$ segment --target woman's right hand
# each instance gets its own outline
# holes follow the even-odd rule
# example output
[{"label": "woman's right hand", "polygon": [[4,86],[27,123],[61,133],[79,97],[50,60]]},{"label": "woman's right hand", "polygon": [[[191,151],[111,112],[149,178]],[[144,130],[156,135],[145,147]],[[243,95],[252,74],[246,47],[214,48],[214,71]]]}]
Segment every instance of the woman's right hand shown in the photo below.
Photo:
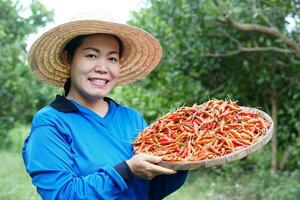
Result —
[{"label": "woman's right hand", "polygon": [[162,167],[157,165],[161,161],[161,157],[149,155],[150,154],[141,153],[135,155],[130,159],[126,161],[130,169],[135,176],[145,179],[150,180],[155,177],[155,176],[164,174],[167,175],[174,174],[177,172],[176,171]]}]

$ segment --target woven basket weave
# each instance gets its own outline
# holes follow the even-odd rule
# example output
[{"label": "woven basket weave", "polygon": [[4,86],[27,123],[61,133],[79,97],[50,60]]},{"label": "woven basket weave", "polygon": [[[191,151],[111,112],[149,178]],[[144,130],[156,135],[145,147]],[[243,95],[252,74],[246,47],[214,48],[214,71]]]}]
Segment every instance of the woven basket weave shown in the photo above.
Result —
[{"label": "woven basket weave", "polygon": [[196,169],[202,167],[211,167],[220,165],[232,162],[243,158],[266,145],[271,139],[274,131],[274,125],[271,117],[266,113],[260,110],[254,108],[244,107],[240,107],[246,110],[251,111],[258,112],[260,116],[270,124],[270,128],[267,130],[265,134],[254,143],[253,144],[242,149],[237,150],[233,152],[217,158],[197,161],[190,161],[180,162],[182,161],[176,162],[162,161],[159,165],[170,169],[179,170],[187,170]]}]

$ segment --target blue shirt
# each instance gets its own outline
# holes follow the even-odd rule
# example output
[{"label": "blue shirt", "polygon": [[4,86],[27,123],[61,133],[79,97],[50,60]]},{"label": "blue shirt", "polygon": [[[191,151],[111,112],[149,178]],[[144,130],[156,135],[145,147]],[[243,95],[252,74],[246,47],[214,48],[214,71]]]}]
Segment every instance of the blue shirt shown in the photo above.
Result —
[{"label": "blue shirt", "polygon": [[48,200],[57,199],[69,200],[86,199],[90,200],[97,199],[161,199],[179,188],[184,182],[187,175],[187,171],[179,171],[173,175],[164,175],[158,176],[150,181],[133,176],[125,161],[129,159],[133,156],[132,142],[139,133],[147,126],[141,114],[133,109],[119,105],[109,98],[104,98],[109,104],[109,111],[103,118],[91,110],[79,104],[72,100],[69,100],[61,96],[57,96],[56,100],[36,113],[33,119],[31,131],[24,144],[22,154],[26,169],[32,178],[32,181],[41,197]]}]

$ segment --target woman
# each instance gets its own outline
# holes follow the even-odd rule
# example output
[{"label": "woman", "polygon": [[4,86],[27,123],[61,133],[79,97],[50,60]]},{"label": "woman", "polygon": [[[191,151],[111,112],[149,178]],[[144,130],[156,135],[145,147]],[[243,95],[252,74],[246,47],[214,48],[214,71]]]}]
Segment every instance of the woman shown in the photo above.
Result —
[{"label": "woman", "polygon": [[32,46],[29,53],[29,63],[33,72],[38,78],[47,83],[65,88],[65,96],[58,95],[53,102],[36,113],[33,119],[31,132],[25,141],[22,153],[27,172],[29,173],[42,199],[161,199],[178,189],[185,182],[187,171],[175,171],[158,166],[162,158],[145,154],[134,155],[131,144],[135,137],[147,126],[140,113],[130,108],[118,104],[106,96],[117,85],[133,82],[147,75],[158,63],[161,57],[161,49],[158,41],[145,31],[129,26],[106,21],[94,20],[79,20],[64,24],[50,30],[40,37]]}]

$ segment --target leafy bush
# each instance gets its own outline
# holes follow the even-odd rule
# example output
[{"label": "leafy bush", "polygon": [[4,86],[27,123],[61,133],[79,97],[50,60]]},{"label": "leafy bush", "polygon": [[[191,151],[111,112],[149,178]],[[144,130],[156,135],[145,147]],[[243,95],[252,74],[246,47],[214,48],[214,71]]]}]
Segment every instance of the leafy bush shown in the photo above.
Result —
[{"label": "leafy bush", "polygon": [[[29,123],[35,111],[50,100],[55,89],[44,85],[35,78],[28,68],[26,61],[27,54],[26,49],[26,38],[31,34],[37,31],[39,27],[45,26],[53,17],[53,12],[48,11],[43,4],[35,0],[32,3],[29,8],[24,8],[21,6],[19,1],[9,0],[2,0],[0,4],[0,86],[1,84],[0,91],[1,100],[0,109],[0,147],[4,145],[3,142],[7,136],[8,130],[12,128],[15,123]],[[26,16],[21,15],[26,11]]]},{"label": "leafy bush", "polygon": [[8,133],[3,142],[3,148],[9,151],[21,153],[21,149],[25,139],[29,133],[29,129],[30,129],[29,125],[20,124],[16,124],[15,127],[9,130]]}]

